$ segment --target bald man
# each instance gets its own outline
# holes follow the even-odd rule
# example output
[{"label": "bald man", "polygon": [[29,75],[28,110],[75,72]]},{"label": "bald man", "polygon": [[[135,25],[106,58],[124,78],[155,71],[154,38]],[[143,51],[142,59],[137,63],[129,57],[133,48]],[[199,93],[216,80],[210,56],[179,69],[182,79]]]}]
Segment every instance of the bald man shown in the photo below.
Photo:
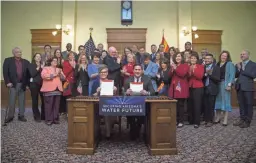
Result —
[{"label": "bald man", "polygon": [[243,50],[240,55],[241,60],[242,62],[236,64],[236,75],[237,81],[236,79],[235,87],[237,91],[237,94],[240,112],[240,116],[239,120],[234,123],[234,126],[238,126],[241,128],[246,128],[250,127],[250,124],[252,120],[253,114],[253,107],[254,87],[254,80],[256,77],[256,63],[250,60],[250,52],[247,50]]},{"label": "bald man", "polygon": [[108,74],[108,79],[113,80],[114,80],[114,84],[119,90],[120,77],[121,73],[120,75],[121,63],[120,65],[121,61],[121,57],[120,59],[119,56],[115,47],[113,47],[113,46],[109,48],[109,56],[108,54],[105,58],[105,64],[107,65],[109,73]]},{"label": "bald man", "polygon": [[18,96],[19,111],[18,116],[18,120],[23,122],[27,121],[25,117],[24,118],[25,106],[25,92],[28,87],[30,77],[29,76],[29,70],[28,72],[29,62],[28,60],[22,58],[22,52],[20,48],[19,47],[15,47],[12,51],[13,55],[13,57],[6,58],[4,61],[3,66],[3,72],[4,80],[6,85],[9,89],[9,101],[8,116],[6,120],[5,118],[5,122],[8,123],[12,121],[14,119],[16,96]]},{"label": "bald man", "polygon": [[66,48],[67,50],[62,52],[62,56],[64,60],[66,60],[69,53],[72,52],[74,55],[76,59],[77,57],[77,53],[73,51],[72,50],[72,44],[71,43],[67,43]]}]

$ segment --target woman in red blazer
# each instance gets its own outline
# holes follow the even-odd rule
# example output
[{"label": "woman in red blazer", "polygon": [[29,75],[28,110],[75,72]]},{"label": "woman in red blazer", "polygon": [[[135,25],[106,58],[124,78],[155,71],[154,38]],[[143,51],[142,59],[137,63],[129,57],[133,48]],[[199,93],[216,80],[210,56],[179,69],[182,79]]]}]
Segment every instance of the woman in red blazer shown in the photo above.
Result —
[{"label": "woman in red blazer", "polygon": [[202,103],[204,88],[203,80],[204,72],[204,65],[198,64],[199,60],[199,56],[196,54],[191,54],[190,62],[191,62],[189,73],[189,86],[190,96],[188,100],[188,106],[189,122],[190,124],[194,124],[194,128],[198,128],[200,124],[200,119]]},{"label": "woman in red blazer", "polygon": [[75,90],[74,83],[75,83],[74,74],[76,64],[75,59],[73,52],[70,52],[67,57],[69,58],[63,62],[63,72],[65,75],[66,76],[66,80],[69,84],[69,86],[65,88],[65,85],[63,88],[63,96],[66,96],[66,98],[71,97]]},{"label": "woman in red blazer", "polygon": [[180,128],[183,127],[184,115],[184,108],[185,100],[189,97],[188,78],[189,66],[186,64],[184,64],[184,57],[180,54],[182,53],[177,53],[173,55],[173,63],[169,72],[170,79],[171,77],[172,79],[169,90],[169,96],[178,100],[177,105],[177,120],[178,126],[176,127]]}]

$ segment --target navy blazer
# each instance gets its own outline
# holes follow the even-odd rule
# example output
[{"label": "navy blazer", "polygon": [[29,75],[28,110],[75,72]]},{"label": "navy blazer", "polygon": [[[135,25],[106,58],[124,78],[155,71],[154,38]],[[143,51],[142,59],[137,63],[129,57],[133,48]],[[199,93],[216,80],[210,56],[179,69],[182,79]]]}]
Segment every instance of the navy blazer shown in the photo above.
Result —
[{"label": "navy blazer", "polygon": [[[244,70],[240,69],[242,70],[239,71],[236,65],[236,75],[237,79],[235,85],[236,90],[249,91],[254,91],[254,80],[256,77],[256,63],[251,61],[249,61],[246,65]],[[241,65],[242,68],[242,63],[240,63]]]},{"label": "navy blazer", "polygon": [[[212,63],[212,73],[211,75],[206,75],[206,73],[205,74],[203,79],[204,85],[206,82],[206,80],[208,76],[209,76],[209,84],[210,85],[206,86],[206,88],[209,92],[210,95],[216,96],[219,92],[218,85],[221,80],[220,79],[220,67],[215,64],[217,63]],[[205,72],[206,72],[206,68],[205,67]]]}]

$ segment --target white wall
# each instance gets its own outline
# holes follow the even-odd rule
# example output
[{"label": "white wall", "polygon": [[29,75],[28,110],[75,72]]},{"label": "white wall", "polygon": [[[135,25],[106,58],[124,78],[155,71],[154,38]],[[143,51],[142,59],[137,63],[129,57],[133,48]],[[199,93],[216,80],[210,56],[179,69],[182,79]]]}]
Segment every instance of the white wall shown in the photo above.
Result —
[{"label": "white wall", "polygon": [[236,63],[240,60],[239,56],[243,49],[247,49],[252,52],[251,59],[256,61],[256,39],[255,41],[256,35],[256,2],[192,2],[192,17],[194,24],[198,26],[199,29],[218,30],[223,30],[222,41],[222,49],[230,51],[232,56],[232,60]]},{"label": "white wall", "polygon": [[31,45],[31,36],[30,29],[40,29],[55,28],[55,24],[61,24],[61,2],[8,2],[4,1],[6,2],[1,2],[1,28],[2,26],[1,35],[1,40],[2,44],[1,53],[1,61],[2,61],[1,65],[3,64],[4,58],[12,56],[12,48],[16,47],[16,46],[20,47],[23,51],[23,57],[31,61],[31,54],[32,50]]},{"label": "white wall", "polygon": [[120,1],[104,2],[87,2],[79,1],[77,7],[77,28],[76,32],[77,36],[76,41],[76,46],[83,44],[88,40],[89,36],[89,28],[93,26],[93,39],[96,44],[103,43],[106,48],[107,39],[106,28],[147,28],[147,38],[146,47],[149,52],[150,50],[150,44],[160,44],[162,39],[162,29],[165,28],[165,37],[169,45],[173,46],[177,46],[177,14],[177,2],[149,2],[133,1],[133,25],[128,27],[121,25],[121,14]]},{"label": "white wall", "polygon": [[40,29],[55,28],[55,24],[61,24],[72,23],[75,29],[75,35],[73,38],[63,37],[63,43],[72,41],[76,50],[78,45],[85,44],[89,37],[89,28],[94,27],[93,38],[96,44],[102,43],[106,46],[107,39],[106,28],[148,28],[147,35],[146,50],[150,51],[150,44],[159,44],[161,41],[163,27],[165,30],[165,37],[169,45],[183,47],[183,42],[187,40],[191,40],[191,38],[179,38],[180,26],[187,23],[187,26],[196,25],[200,29],[219,30],[223,30],[222,43],[222,48],[230,51],[233,59],[236,63],[239,59],[239,55],[242,49],[247,49],[251,51],[251,56],[252,60],[256,61],[256,35],[255,31],[256,27],[256,2],[166,2],[159,2],[133,1],[133,17],[134,21],[132,26],[126,27],[121,25],[120,14],[120,1],[101,2],[97,1],[93,2],[83,1],[72,2],[72,9],[67,1],[52,2],[50,1],[34,2],[11,2],[3,1],[1,5],[2,30],[1,31],[2,45],[1,51],[2,65],[4,58],[12,55],[11,51],[13,47],[20,46],[23,51],[23,57],[30,60],[31,56],[31,38],[30,29]]}]

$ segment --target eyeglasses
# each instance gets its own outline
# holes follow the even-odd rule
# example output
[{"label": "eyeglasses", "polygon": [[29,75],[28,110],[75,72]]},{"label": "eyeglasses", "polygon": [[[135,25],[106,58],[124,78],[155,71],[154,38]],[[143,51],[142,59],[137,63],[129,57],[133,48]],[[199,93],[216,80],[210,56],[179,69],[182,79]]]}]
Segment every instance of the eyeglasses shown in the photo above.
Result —
[{"label": "eyeglasses", "polygon": [[99,73],[104,74],[108,73],[108,71],[107,71],[103,71]]}]

